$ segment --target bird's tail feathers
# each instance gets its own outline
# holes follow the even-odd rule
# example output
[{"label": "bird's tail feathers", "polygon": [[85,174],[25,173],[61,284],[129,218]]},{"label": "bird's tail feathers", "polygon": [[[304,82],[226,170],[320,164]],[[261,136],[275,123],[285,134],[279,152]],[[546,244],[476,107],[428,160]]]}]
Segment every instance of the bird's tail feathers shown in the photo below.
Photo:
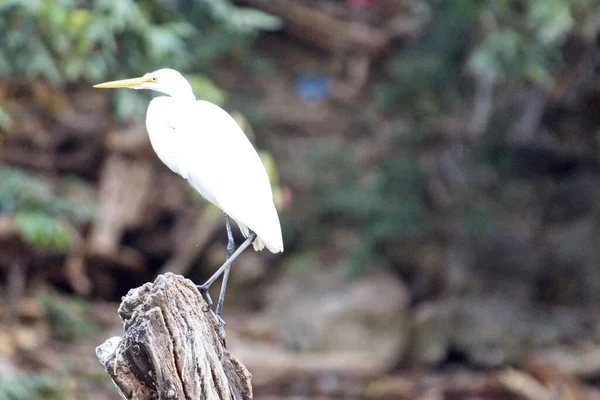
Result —
[{"label": "bird's tail feathers", "polygon": [[[263,239],[257,236],[253,243],[253,247],[255,251],[262,251],[265,247],[273,253],[278,253],[283,251],[283,243],[273,244],[268,244],[263,241]],[[249,234],[249,228],[246,226],[238,224],[240,230],[245,238],[247,238]]]}]

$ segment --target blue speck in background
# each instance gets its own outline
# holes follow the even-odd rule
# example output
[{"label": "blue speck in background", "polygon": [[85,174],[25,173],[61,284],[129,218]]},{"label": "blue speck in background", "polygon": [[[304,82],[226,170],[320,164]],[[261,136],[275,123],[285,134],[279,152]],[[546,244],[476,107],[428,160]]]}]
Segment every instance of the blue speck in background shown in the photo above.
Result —
[{"label": "blue speck in background", "polygon": [[296,91],[305,101],[315,102],[326,98],[330,93],[333,85],[332,78],[326,76],[311,75],[307,74],[299,77],[296,82]]}]

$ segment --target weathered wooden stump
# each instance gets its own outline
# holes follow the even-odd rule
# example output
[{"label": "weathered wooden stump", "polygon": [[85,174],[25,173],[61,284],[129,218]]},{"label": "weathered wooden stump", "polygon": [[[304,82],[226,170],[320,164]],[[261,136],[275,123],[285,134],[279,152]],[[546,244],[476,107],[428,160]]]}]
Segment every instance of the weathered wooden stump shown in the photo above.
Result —
[{"label": "weathered wooden stump", "polygon": [[237,399],[252,399],[251,374],[225,347],[224,333],[212,311],[206,311],[206,303],[192,282],[178,275],[167,273],[157,277],[155,281],[131,290],[123,299],[118,312],[124,323],[124,336],[109,339],[96,348],[97,357],[117,386],[122,397],[128,400],[165,399]]}]

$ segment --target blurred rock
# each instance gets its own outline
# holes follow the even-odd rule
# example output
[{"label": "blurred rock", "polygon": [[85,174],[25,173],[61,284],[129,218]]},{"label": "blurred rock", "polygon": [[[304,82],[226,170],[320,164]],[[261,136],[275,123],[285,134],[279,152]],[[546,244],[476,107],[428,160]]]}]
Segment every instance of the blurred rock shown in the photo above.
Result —
[{"label": "blurred rock", "polygon": [[456,304],[452,316],[450,346],[453,351],[464,356],[467,360],[476,365],[491,367],[495,367],[510,363],[517,363],[522,362],[528,358],[532,350],[530,341],[533,328],[533,315],[526,311],[522,303],[500,298],[488,299],[475,298],[461,300]]},{"label": "blurred rock", "polygon": [[574,222],[550,229],[546,233],[547,261],[539,284],[538,295],[540,299],[552,303],[590,306],[595,308],[600,300],[600,270],[598,266],[600,259],[600,248],[598,244],[600,240],[600,227],[597,216],[591,215],[589,217],[580,219]]},{"label": "blurred rock", "polygon": [[411,345],[407,354],[409,364],[417,366],[434,366],[439,364],[447,357],[450,341],[450,331],[451,305],[444,303],[425,303],[420,305],[414,310],[413,317]]},{"label": "blurred rock", "polygon": [[477,235],[474,239],[474,246],[476,262],[474,268],[475,285],[488,292],[505,293],[510,292],[512,297],[519,297],[524,300],[530,298],[535,286],[535,282],[539,277],[540,272],[543,268],[540,251],[532,239],[532,228],[528,229],[520,224],[497,220],[490,223],[490,228],[484,233]]},{"label": "blurred rock", "polygon": [[277,327],[279,337],[287,347],[301,351],[311,351],[330,352],[349,351],[370,353],[384,365],[390,369],[400,361],[406,350],[410,333],[410,325],[408,316],[409,296],[407,289],[396,277],[388,273],[381,272],[355,282],[347,282],[340,274],[320,271],[316,269],[309,271],[289,271],[275,284],[267,302],[269,306],[264,317],[268,319],[268,325]]},{"label": "blurred rock", "polygon": [[[445,346],[447,351],[462,356],[471,364],[486,367],[495,367],[508,364],[521,365],[529,361],[532,354],[538,350],[555,346],[573,337],[580,337],[593,332],[587,332],[588,321],[566,311],[542,311],[511,297],[496,297],[492,298],[466,298],[451,302],[437,303],[417,311],[415,330],[420,336],[418,340],[414,340],[414,353],[420,350],[421,354],[413,355],[413,359],[426,363],[438,360]],[[425,346],[433,348],[423,350]]]}]

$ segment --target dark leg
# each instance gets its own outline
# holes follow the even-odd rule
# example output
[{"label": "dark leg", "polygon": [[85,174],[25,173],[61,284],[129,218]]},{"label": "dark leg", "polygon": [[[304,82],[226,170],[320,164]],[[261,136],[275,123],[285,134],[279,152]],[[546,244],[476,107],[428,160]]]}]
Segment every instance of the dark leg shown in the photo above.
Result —
[{"label": "dark leg", "polygon": [[249,247],[256,238],[256,234],[251,231],[248,237],[238,248],[232,255],[203,285],[199,285],[200,290],[205,290],[209,288],[215,280],[219,278],[224,272],[241,253],[248,247]]},{"label": "dark leg", "polygon": [[232,232],[232,230],[229,216],[226,214],[224,214],[226,226],[228,240],[227,249],[227,259],[228,259],[232,256],[234,251],[235,251],[235,241]]},{"label": "dark leg", "polygon": [[[225,212],[224,216],[227,234],[228,238],[227,251],[227,255],[226,260],[231,257],[235,249],[235,243],[232,232],[230,220],[229,216]],[[205,312],[212,308],[213,302],[209,292],[203,289],[203,285],[197,285],[207,304],[207,308]],[[230,267],[224,272],[223,283],[221,288],[221,292],[224,292],[223,288],[226,286],[229,277]],[[220,316],[220,311],[218,306],[217,309],[217,316]],[[224,293],[221,293],[219,298],[224,297]],[[221,309],[222,307],[222,300],[221,302]]]},{"label": "dark leg", "polygon": [[[229,276],[231,267],[231,265],[226,268],[223,274],[223,278],[219,298],[217,304],[216,311],[216,315],[220,318],[222,314],[222,310]],[[232,232],[229,215],[225,214],[225,218],[227,234],[228,238],[227,251],[227,260],[232,257],[235,249],[235,241]],[[221,318],[221,322],[224,326],[226,324]]]},{"label": "dark leg", "polygon": [[[205,283],[201,285],[197,285],[198,289],[203,293],[207,292],[210,287],[214,282],[217,279],[228,269],[229,269],[233,261],[248,247],[249,247],[256,238],[256,234],[251,231],[248,237],[238,248],[225,262]],[[225,294],[224,293],[224,289],[222,287],[221,293]]]}]

